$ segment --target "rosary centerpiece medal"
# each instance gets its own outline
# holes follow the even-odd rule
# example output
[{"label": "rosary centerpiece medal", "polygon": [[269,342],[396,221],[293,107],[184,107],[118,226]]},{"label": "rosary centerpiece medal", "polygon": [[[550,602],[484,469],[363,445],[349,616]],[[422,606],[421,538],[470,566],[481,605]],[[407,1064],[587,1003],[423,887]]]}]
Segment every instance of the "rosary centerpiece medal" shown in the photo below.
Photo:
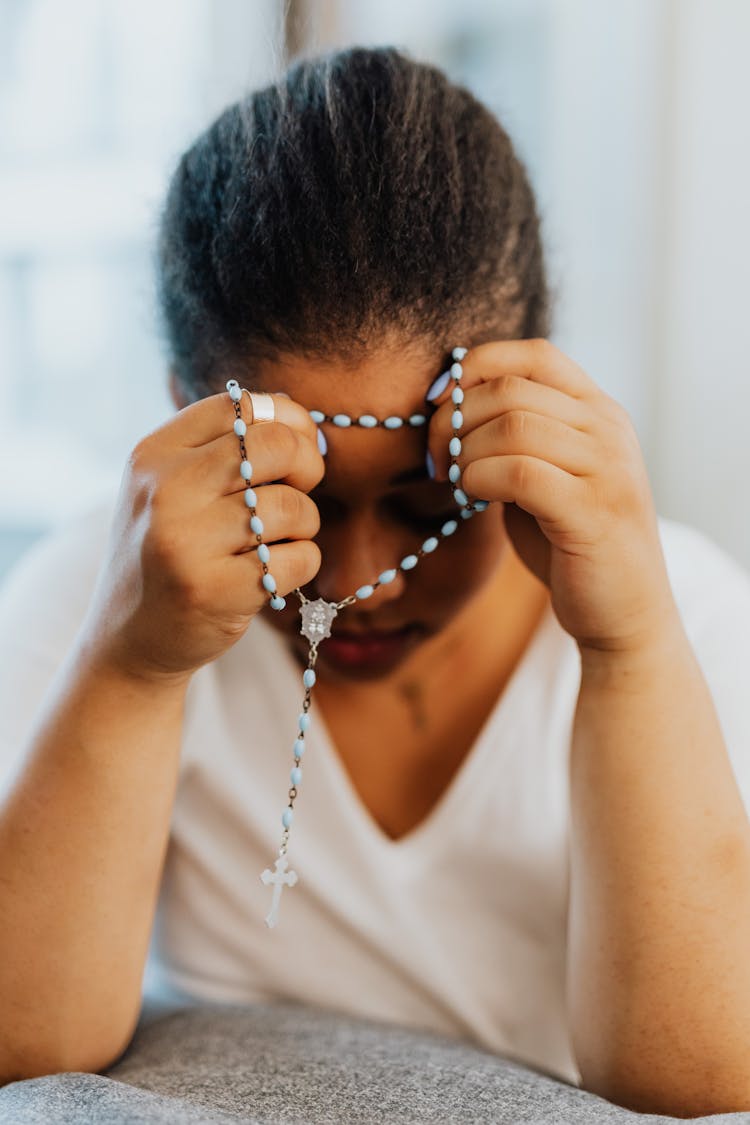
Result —
[{"label": "rosary centerpiece medal", "polygon": [[336,605],[320,598],[313,601],[309,600],[302,604],[299,609],[302,620],[300,631],[312,644],[316,644],[321,640],[331,635],[331,625],[338,612]]}]

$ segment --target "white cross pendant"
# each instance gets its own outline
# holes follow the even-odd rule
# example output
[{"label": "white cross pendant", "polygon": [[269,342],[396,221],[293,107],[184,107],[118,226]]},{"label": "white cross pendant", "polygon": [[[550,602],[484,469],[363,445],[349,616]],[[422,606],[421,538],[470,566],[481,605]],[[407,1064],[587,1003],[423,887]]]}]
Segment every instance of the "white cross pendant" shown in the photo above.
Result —
[{"label": "white cross pendant", "polygon": [[281,892],[284,885],[293,886],[297,881],[297,874],[293,871],[286,872],[288,861],[286,855],[281,855],[276,859],[274,873],[267,867],[259,877],[265,885],[272,884],[274,887],[271,908],[265,919],[266,923],[269,928],[277,924]]}]

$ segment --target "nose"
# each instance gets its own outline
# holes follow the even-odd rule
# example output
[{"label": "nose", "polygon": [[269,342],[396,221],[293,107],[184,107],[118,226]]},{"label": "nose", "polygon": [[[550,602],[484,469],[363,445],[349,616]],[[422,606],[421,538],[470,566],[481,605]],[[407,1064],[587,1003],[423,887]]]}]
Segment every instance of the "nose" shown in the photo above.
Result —
[{"label": "nose", "polygon": [[313,583],[319,595],[326,600],[338,602],[352,595],[362,586],[373,585],[384,571],[396,569],[396,574],[391,582],[379,586],[369,598],[358,600],[356,605],[359,610],[373,612],[402,596],[405,588],[405,573],[397,569],[400,561],[409,551],[403,537],[377,519],[371,510],[360,508],[345,520],[337,520],[333,526],[322,526],[316,540],[322,552],[321,566]]}]

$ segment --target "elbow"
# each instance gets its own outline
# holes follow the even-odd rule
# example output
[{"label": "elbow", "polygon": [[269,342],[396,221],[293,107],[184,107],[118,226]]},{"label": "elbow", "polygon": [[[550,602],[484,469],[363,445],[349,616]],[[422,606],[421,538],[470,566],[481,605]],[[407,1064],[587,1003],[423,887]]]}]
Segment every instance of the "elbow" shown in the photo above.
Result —
[{"label": "elbow", "polygon": [[631,1060],[620,1065],[601,1066],[578,1063],[581,1076],[581,1088],[631,1112],[677,1118],[709,1117],[714,1114],[750,1113],[750,1072],[730,1075],[717,1068],[697,1066],[688,1073],[675,1061],[675,1066],[665,1068],[653,1060],[642,1060],[637,1066]]},{"label": "elbow", "polygon": [[68,1036],[63,1042],[46,1042],[38,1038],[32,1043],[9,1040],[0,1043],[0,1088],[14,1082],[63,1073],[100,1073],[112,1067],[129,1046],[133,1033],[133,1027],[125,1035],[116,1040],[109,1038],[84,1043],[79,1037]]}]

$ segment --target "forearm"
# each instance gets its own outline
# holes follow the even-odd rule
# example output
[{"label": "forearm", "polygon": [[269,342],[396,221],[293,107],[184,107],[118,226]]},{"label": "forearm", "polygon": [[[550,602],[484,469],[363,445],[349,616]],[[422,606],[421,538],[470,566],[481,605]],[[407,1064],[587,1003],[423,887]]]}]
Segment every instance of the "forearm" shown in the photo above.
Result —
[{"label": "forearm", "polygon": [[709,689],[677,615],[644,652],[627,656],[582,651],[582,679],[571,744],[571,871],[568,978],[568,1007],[575,1052],[585,1087],[635,1110],[690,1115],[750,1110],[750,826],[738,791]]},{"label": "forearm", "polygon": [[24,756],[23,765],[0,811],[0,1077],[4,1081],[62,1069],[97,1070],[125,1046],[139,1014],[142,978],[168,833],[177,774],[186,684],[149,682],[120,672],[98,660],[80,639],[59,673]]}]

